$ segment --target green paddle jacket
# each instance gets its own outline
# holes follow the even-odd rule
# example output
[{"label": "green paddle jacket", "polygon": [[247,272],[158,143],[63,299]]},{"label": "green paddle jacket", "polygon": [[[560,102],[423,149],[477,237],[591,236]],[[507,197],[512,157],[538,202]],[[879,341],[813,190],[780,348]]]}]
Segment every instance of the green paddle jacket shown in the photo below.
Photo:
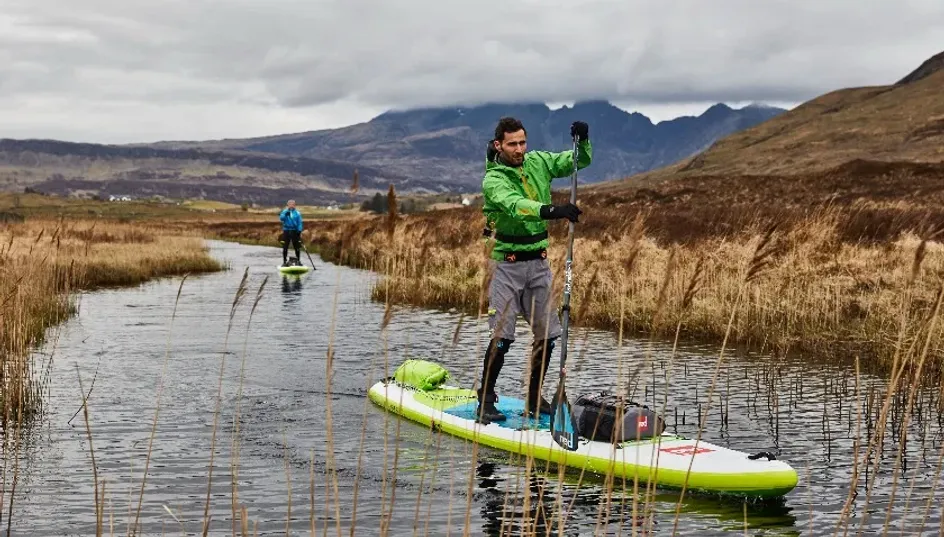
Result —
[{"label": "green paddle jacket", "polygon": [[[493,161],[486,160],[486,170],[483,182],[484,213],[487,227],[492,230],[496,243],[491,255],[493,259],[503,261],[505,252],[539,250],[548,246],[547,222],[540,217],[540,207],[551,203],[551,183],[553,179],[568,177],[573,173],[573,151],[551,152],[534,150],[526,152],[521,169],[503,165],[497,158]],[[593,149],[588,138],[578,143],[578,169],[583,169],[591,163]]]}]

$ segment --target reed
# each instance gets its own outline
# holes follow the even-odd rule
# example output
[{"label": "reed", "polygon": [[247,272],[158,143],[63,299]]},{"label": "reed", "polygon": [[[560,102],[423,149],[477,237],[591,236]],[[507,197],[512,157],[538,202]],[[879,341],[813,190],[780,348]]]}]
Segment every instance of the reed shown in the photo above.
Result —
[{"label": "reed", "polygon": [[[794,352],[828,361],[862,356],[866,370],[887,369],[892,365],[898,335],[901,291],[910,285],[914,297],[907,311],[905,341],[921,341],[927,334],[928,324],[922,321],[932,312],[937,283],[944,274],[944,250],[928,228],[902,226],[898,232],[881,227],[886,238],[849,234],[861,215],[861,207],[825,207],[802,217],[778,221],[778,247],[762,259],[765,277],[745,281],[741,261],[752,254],[755,242],[773,222],[759,215],[742,223],[737,232],[709,234],[697,237],[655,238],[662,230],[642,227],[642,212],[616,220],[608,230],[595,223],[596,232],[583,233],[578,224],[574,258],[581,268],[575,276],[573,302],[574,326],[624,330],[630,335],[671,338],[677,328],[687,340],[719,343],[726,337],[732,307],[736,309],[728,340],[732,345],[776,353]],[[310,240],[326,260],[382,271],[386,279],[373,290],[375,300],[476,314],[480,306],[486,272],[480,235],[472,213],[466,209],[402,218],[392,233],[385,218],[327,222],[317,225]],[[565,246],[559,236],[552,238],[548,256],[554,269],[556,287],[562,284]],[[939,372],[943,357],[940,339],[931,340],[925,372]],[[922,269],[911,284],[913,258],[919,247],[923,249]],[[686,287],[688,274],[700,273],[697,297]],[[554,225],[552,236],[561,234],[563,226]],[[677,323],[684,311],[685,325]],[[671,259],[675,270],[667,271]]]},{"label": "reed", "polygon": [[0,225],[0,368],[0,398],[3,404],[2,421],[5,431],[10,423],[19,424],[41,408],[40,385],[34,383],[30,350],[43,341],[46,329],[62,321],[74,312],[74,292],[112,286],[138,284],[156,277],[222,270],[222,265],[208,255],[199,237],[164,233],[158,227],[79,220],[43,219]]}]

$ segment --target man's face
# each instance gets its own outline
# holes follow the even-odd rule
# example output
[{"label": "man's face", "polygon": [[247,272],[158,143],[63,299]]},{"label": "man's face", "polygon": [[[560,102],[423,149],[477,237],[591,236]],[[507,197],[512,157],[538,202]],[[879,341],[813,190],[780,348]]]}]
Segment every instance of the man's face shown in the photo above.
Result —
[{"label": "man's face", "polygon": [[527,147],[526,135],[524,130],[520,130],[513,133],[505,133],[503,140],[494,142],[496,149],[500,154],[504,161],[514,166],[518,166],[522,164]]},{"label": "man's face", "polygon": [[293,200],[288,202],[288,207],[291,209],[295,209],[296,205],[296,202]]}]

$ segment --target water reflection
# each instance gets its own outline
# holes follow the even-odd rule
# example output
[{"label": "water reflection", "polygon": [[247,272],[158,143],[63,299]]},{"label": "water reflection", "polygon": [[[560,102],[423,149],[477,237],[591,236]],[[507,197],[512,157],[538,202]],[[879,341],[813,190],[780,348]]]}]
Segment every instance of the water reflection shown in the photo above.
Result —
[{"label": "water reflection", "polygon": [[301,297],[303,275],[288,275],[282,274],[281,290],[286,299],[283,304],[297,304]]},{"label": "water reflection", "polygon": [[555,510],[553,490],[547,491],[548,480],[532,475],[527,480],[527,490],[516,495],[512,495],[500,489],[495,474],[496,464],[489,462],[483,462],[478,465],[476,474],[479,479],[479,488],[485,492],[481,499],[480,507],[482,518],[486,521],[482,528],[486,535],[496,537],[510,532],[513,536],[525,534],[540,537],[551,535],[550,531],[554,524],[553,517]]},{"label": "water reflection", "polygon": [[475,468],[483,536],[498,537],[505,535],[570,536],[584,535],[591,530],[608,535],[631,534],[640,536],[670,534],[673,529],[685,535],[700,531],[710,534],[720,531],[754,531],[756,535],[797,536],[802,533],[793,510],[784,498],[765,500],[747,500],[700,494],[688,494],[678,509],[681,518],[676,522],[679,492],[658,489],[648,490],[645,483],[640,483],[635,491],[633,482],[621,480],[607,481],[603,476],[584,475],[567,468],[562,481],[559,477],[559,468],[541,461],[532,461],[531,473],[523,472],[524,460],[515,466],[492,460],[484,460]]}]

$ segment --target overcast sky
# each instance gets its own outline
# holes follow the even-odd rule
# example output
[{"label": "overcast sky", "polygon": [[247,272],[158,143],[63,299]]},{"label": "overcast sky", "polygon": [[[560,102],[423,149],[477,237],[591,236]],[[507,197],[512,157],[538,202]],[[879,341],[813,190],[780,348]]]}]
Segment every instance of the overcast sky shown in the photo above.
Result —
[{"label": "overcast sky", "polygon": [[658,120],[699,113],[716,101],[737,105],[753,101],[790,106],[839,87],[893,83],[944,47],[944,0],[515,0],[503,3],[463,0],[0,0],[0,137],[35,137],[112,143],[259,136],[341,126],[364,121],[390,107],[465,104],[487,101],[530,100],[557,103],[600,97]]}]

